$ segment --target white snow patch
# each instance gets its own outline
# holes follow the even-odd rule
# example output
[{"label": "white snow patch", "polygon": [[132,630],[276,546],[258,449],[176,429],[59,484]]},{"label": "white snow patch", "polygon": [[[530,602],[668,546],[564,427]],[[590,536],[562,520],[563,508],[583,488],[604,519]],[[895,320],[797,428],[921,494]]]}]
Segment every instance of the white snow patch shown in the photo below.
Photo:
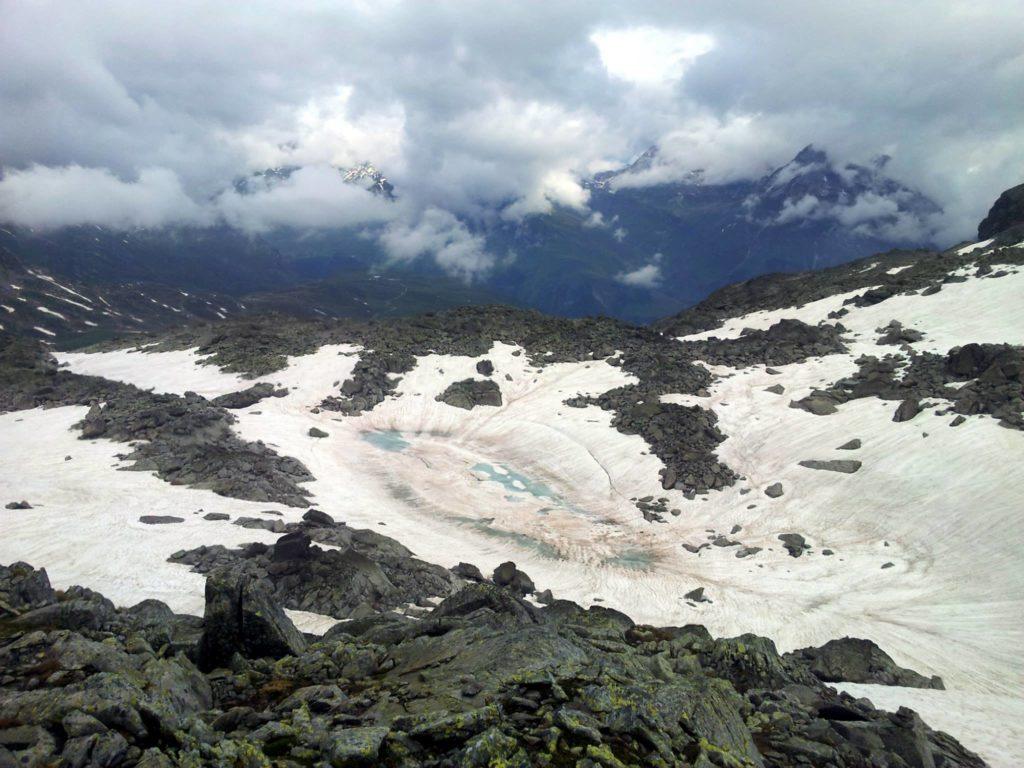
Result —
[{"label": "white snow patch", "polygon": [[890,275],[895,275],[903,271],[912,267],[914,265],[910,264],[911,265],[904,265],[891,268],[885,272]]},{"label": "white snow patch", "polygon": [[51,337],[55,337],[56,333],[49,330],[45,328],[38,326],[34,326],[33,329],[34,330],[41,333]]},{"label": "white snow patch", "polygon": [[66,297],[44,292],[47,297],[52,298],[56,300],[61,301],[88,311],[94,311],[94,307],[87,305]]},{"label": "white snow patch", "polygon": [[68,319],[63,315],[44,306],[40,305],[35,308],[40,312],[53,316],[63,321]]},{"label": "white snow patch", "polygon": [[131,383],[143,389],[182,394],[187,391],[193,391],[208,398],[246,388],[252,384],[236,375],[225,373],[215,366],[202,364],[204,357],[197,354],[196,350],[180,350],[161,352],[144,352],[137,349],[125,349],[98,354],[71,352],[58,352],[55,356],[60,363],[65,363],[76,372]]},{"label": "white snow patch", "polygon": [[957,249],[956,253],[959,255],[963,255],[974,252],[974,251],[985,248],[994,242],[994,238],[974,243]]}]

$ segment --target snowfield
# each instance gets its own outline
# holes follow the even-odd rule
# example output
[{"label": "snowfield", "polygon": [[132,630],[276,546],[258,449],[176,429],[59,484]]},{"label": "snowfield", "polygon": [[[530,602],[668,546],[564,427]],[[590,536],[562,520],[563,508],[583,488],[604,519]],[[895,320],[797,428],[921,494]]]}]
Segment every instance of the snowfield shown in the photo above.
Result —
[{"label": "snowfield", "polygon": [[[358,418],[311,412],[353,370],[357,347],[325,346],[264,379],[291,391],[236,412],[240,437],[264,442],[304,463],[314,475],[312,505],[355,527],[371,527],[400,541],[426,560],[449,566],[465,560],[488,570],[509,559],[559,597],[616,608],[643,622],[665,625],[698,622],[720,636],[756,631],[788,650],[847,635],[873,639],[903,666],[944,677],[947,692],[845,685],[886,708],[907,704],[1000,767],[1024,763],[1024,665],[1020,658],[1024,632],[1024,433],[999,427],[991,417],[972,417],[954,430],[932,406],[907,423],[892,422],[895,403],[871,398],[851,401],[830,416],[814,416],[788,403],[855,371],[857,356],[897,350],[876,345],[877,329],[894,319],[927,335],[914,348],[939,352],[969,341],[1024,344],[1024,276],[1018,268],[1008,276],[948,284],[935,296],[897,296],[868,308],[853,308],[840,322],[850,330],[850,352],[782,367],[772,376],[761,366],[740,370],[711,366],[720,377],[707,398],[677,395],[664,398],[713,408],[727,437],[718,456],[744,479],[731,488],[691,500],[659,486],[659,462],[640,437],[622,435],[610,427],[610,412],[566,407],[564,399],[630,383],[632,377],[602,361],[532,367],[516,347],[496,343],[489,354],[504,404],[464,411],[434,400],[453,381],[473,377],[478,358],[426,355],[399,383],[398,395]],[[0,414],[0,493],[4,501],[25,498],[36,508],[4,516],[0,562],[24,560],[47,568],[56,587],[83,583],[126,605],[152,596],[180,611],[202,613],[203,577],[165,561],[172,552],[205,544],[274,541],[274,534],[202,519],[201,511],[253,516],[272,508],[297,521],[305,509],[247,502],[167,484],[148,473],[117,471],[119,443],[80,440],[71,428],[86,408]],[[57,355],[70,369],[170,392],[194,391],[210,397],[248,387],[253,383],[219,371],[191,352],[120,352]],[[765,328],[785,316],[816,323],[842,304],[845,294],[796,308],[746,315],[702,336],[735,337],[743,327]],[[666,496],[681,515],[646,523],[630,499]],[[763,551],[740,560],[736,547],[711,547],[693,555],[680,545],[699,544],[739,526],[732,538]],[[857,459],[864,466],[852,475],[802,468],[805,459]],[[812,548],[799,559],[788,556],[777,535],[801,533]],[[137,521],[144,514],[178,515],[184,523],[154,526]],[[326,617],[295,614],[305,628],[330,626]],[[702,586],[712,603],[691,604],[682,595]],[[781,481],[785,495],[769,499],[763,489]],[[859,451],[836,450],[853,437],[864,442]],[[993,743],[994,722],[1011,742]],[[329,434],[322,440],[307,435],[313,425]],[[776,383],[786,388],[781,396],[764,390]]]}]

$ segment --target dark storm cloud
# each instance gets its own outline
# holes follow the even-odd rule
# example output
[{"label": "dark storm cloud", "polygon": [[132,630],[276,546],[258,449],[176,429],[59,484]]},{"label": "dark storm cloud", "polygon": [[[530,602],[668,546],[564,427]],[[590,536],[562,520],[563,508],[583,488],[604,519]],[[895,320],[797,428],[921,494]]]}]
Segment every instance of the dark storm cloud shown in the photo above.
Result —
[{"label": "dark storm cloud", "polygon": [[[121,226],[228,219],[253,229],[284,223],[315,227],[336,219],[383,223],[395,258],[405,260],[419,242],[448,258],[457,274],[490,263],[461,223],[478,216],[522,217],[560,203],[584,210],[588,199],[579,179],[658,142],[665,148],[649,181],[671,179],[699,166],[712,178],[749,177],[813,141],[843,159],[862,160],[883,152],[893,155],[893,174],[931,195],[948,210],[951,237],[963,237],[997,193],[1024,177],[1024,54],[1024,10],[1019,2],[935,2],[784,3],[416,2],[171,3],[8,0],[0,4],[0,160],[8,176],[0,184],[0,216],[39,226],[91,221]],[[313,172],[250,202],[224,191],[233,176],[281,164],[344,165],[373,161],[397,184],[403,203],[387,210]]]}]

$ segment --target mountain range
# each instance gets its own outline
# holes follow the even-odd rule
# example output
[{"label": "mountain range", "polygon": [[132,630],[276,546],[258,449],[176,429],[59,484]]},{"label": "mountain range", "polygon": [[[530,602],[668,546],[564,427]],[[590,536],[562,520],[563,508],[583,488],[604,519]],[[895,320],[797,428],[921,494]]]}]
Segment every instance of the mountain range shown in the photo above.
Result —
[{"label": "mountain range", "polygon": [[[511,222],[498,216],[466,225],[497,258],[494,266],[468,283],[448,275],[427,256],[402,264],[388,258],[376,236],[379,226],[302,229],[281,226],[255,234],[221,223],[205,227],[170,227],[120,231],[94,225],[39,231],[7,224],[0,227],[0,251],[6,262],[101,290],[141,282],[173,291],[221,293],[245,304],[261,302],[291,313],[367,317],[495,301],[570,316],[604,314],[636,322],[648,322],[695,303],[719,287],[762,274],[828,267],[893,247],[934,247],[935,219],[942,212],[933,201],[887,176],[885,157],[866,165],[834,163],[823,150],[808,146],[786,164],[756,179],[711,184],[696,170],[677,181],[652,183],[648,177],[661,155],[655,146],[625,168],[596,175],[584,183],[590,197],[586,212],[564,207]],[[372,164],[337,170],[346,179],[394,204],[403,194]],[[298,166],[262,170],[226,185],[242,196],[287,183]],[[418,298],[404,307],[394,299],[411,291]]]}]

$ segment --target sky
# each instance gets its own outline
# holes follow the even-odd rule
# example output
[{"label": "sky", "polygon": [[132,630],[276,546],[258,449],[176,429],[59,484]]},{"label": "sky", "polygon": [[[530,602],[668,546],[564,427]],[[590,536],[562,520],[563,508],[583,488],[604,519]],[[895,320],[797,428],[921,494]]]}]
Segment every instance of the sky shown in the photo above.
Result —
[{"label": "sky", "polygon": [[[587,212],[588,192],[580,183],[595,172],[619,166],[655,143],[662,149],[645,183],[664,183],[699,168],[710,181],[758,177],[813,142],[839,161],[864,161],[883,153],[890,155],[889,174],[930,196],[944,208],[947,240],[966,239],[1000,191],[1024,180],[1024,8],[1020,0],[860,0],[854,4],[806,0],[709,2],[518,1],[514,3],[380,0],[219,3],[197,2],[0,0],[0,219],[41,228],[83,223],[122,227],[228,222],[255,232],[282,225],[305,227],[374,224],[393,259],[408,260],[428,252],[457,272],[489,266],[472,223],[490,219],[520,220],[560,205]],[[395,206],[341,180],[330,168],[373,162],[401,192]],[[231,189],[233,178],[282,164],[303,166],[288,184],[244,196]],[[656,277],[656,264],[646,274],[621,279],[647,281]]]}]

